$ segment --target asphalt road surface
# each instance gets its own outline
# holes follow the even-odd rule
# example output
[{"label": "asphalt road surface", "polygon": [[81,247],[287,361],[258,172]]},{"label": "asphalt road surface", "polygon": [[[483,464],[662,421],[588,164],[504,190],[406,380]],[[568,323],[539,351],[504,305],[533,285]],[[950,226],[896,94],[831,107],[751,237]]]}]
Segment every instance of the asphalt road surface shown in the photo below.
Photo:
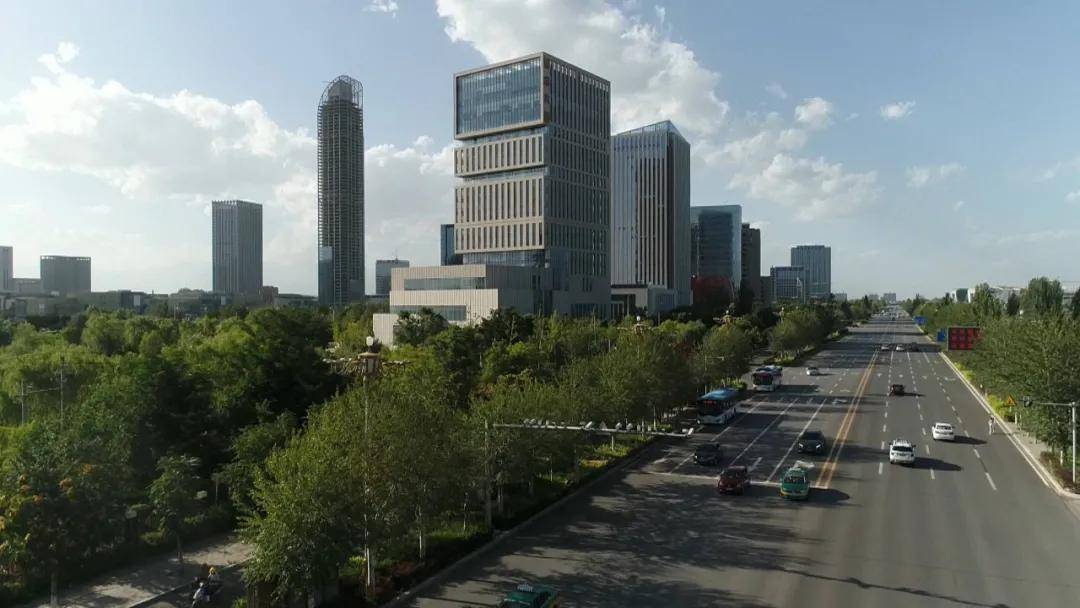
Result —
[{"label": "asphalt road surface", "polygon": [[[889,315],[874,319],[815,355],[808,364],[820,367],[822,376],[806,376],[804,368],[785,368],[783,387],[773,393],[756,393],[740,405],[740,415],[723,427],[708,427],[689,440],[650,447],[632,466],[605,478],[412,601],[417,607],[490,606],[519,582],[532,581],[559,587],[569,607],[630,606],[812,606],[911,607],[917,606],[1032,607],[1080,606],[1080,584],[1074,571],[1080,540],[1080,519],[1034,472],[1005,436],[987,436],[989,416],[907,317]],[[707,441],[721,441],[725,464],[744,464],[752,469],[753,489],[744,496],[719,496],[715,490],[717,470],[692,463],[693,447]],[[778,496],[777,480],[798,460],[810,467],[813,488],[808,503],[788,502]],[[803,428],[823,430],[829,441],[829,454],[800,456],[792,445]],[[914,466],[889,465],[886,446],[895,437],[915,442],[918,456]],[[932,441],[929,428],[938,421],[953,423],[959,437],[952,443]],[[890,383],[903,383],[913,395],[888,397]],[[913,344],[918,351],[881,350],[882,344]]]}]

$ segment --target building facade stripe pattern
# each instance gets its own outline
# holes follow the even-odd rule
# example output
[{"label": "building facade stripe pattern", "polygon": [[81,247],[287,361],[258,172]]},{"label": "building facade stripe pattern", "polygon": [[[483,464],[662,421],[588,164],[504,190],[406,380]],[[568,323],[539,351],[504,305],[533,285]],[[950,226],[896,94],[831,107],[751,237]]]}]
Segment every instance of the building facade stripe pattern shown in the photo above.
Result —
[{"label": "building facade stripe pattern", "polygon": [[613,285],[633,285],[656,286],[676,291],[678,307],[691,304],[690,276],[690,145],[669,120],[616,134],[612,139],[612,200],[611,217],[612,235],[611,260],[612,264],[611,281]]},{"label": "building facade stripe pattern", "polygon": [[546,268],[539,290],[544,300],[537,308],[545,312],[559,310],[576,314],[600,313],[609,305],[610,265],[610,84],[605,80],[545,53],[539,53],[455,75],[455,138],[464,143],[454,151],[455,174],[460,180],[455,188],[454,252],[467,264],[495,264]]},{"label": "building facade stripe pattern", "polygon": [[791,248],[790,257],[791,266],[799,266],[803,268],[806,283],[805,294],[808,299],[827,300],[831,292],[831,248],[823,245],[799,245]]},{"label": "building facade stripe pattern", "polygon": [[258,294],[263,284],[263,261],[262,206],[252,202],[238,200],[212,201],[212,269],[213,291],[228,294]]},{"label": "building facade stripe pattern", "polygon": [[338,306],[363,300],[365,292],[364,257],[364,161],[363,90],[360,82],[348,76],[343,75],[336,78],[326,87],[319,102],[317,119],[318,129],[317,145],[318,153],[317,181],[318,195],[318,293],[320,305]]}]

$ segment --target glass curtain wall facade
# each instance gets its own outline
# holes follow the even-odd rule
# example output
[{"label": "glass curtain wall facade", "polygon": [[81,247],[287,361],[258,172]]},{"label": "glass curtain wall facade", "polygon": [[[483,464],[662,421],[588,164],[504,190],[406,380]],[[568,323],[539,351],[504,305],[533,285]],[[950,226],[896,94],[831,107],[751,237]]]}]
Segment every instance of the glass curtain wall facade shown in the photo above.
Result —
[{"label": "glass curtain wall facade", "polygon": [[771,267],[770,275],[773,294],[772,301],[778,303],[786,301],[803,303],[807,301],[806,278],[804,267],[799,266],[783,266],[779,267]]},{"label": "glass curtain wall facade", "polygon": [[455,265],[460,265],[462,262],[462,256],[456,253],[454,246],[454,224],[442,224],[440,227],[440,265],[446,266]]},{"label": "glass curtain wall facade", "polygon": [[41,290],[47,294],[55,293],[61,296],[89,293],[91,289],[91,258],[87,257],[57,256],[40,256],[40,272]]},{"label": "glass curtain wall facade", "polygon": [[464,144],[455,150],[455,173],[460,179],[455,189],[454,250],[465,264],[492,264],[540,267],[546,269],[539,311],[605,315],[609,303],[610,175],[610,86],[607,81],[545,53],[540,53],[455,75],[455,137]]},{"label": "glass curtain wall facade", "polygon": [[393,268],[408,268],[410,264],[408,260],[394,259],[376,260],[375,289],[376,295],[383,296],[388,296],[391,289],[391,274]]},{"label": "glass curtain wall facade", "polygon": [[831,292],[831,248],[823,245],[799,245],[791,248],[790,255],[790,262],[792,266],[800,266],[805,270],[806,290],[806,296],[811,299],[827,300]]},{"label": "glass curtain wall facade", "polygon": [[613,162],[611,224],[611,280],[613,285],[636,285],[657,286],[676,291],[677,306],[691,305],[690,276],[690,146],[671,122],[665,121],[617,134],[612,137]]},{"label": "glass curtain wall facade", "polygon": [[262,206],[252,202],[232,200],[230,201],[212,201],[212,262],[213,292],[233,294],[257,294],[263,285]]},{"label": "glass curtain wall facade", "polygon": [[361,82],[343,74],[333,80],[325,89],[319,102],[317,118],[318,132],[318,166],[317,175],[318,197],[318,292],[320,305],[337,306],[363,300],[365,294],[364,257],[364,162],[363,95]]},{"label": "glass curtain wall facade", "polygon": [[741,282],[742,270],[742,210],[740,205],[720,205],[691,207],[690,233],[692,275],[703,278],[725,278],[730,281],[733,291],[737,294]]},{"label": "glass curtain wall facade", "polygon": [[0,246],[0,291],[10,292],[14,292],[13,257],[13,247],[9,246]]}]

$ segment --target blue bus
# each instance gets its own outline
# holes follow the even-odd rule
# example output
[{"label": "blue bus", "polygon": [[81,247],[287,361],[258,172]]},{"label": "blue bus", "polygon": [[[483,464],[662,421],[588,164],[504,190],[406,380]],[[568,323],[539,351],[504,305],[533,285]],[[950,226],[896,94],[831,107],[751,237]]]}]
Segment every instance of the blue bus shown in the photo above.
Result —
[{"label": "blue bus", "polygon": [[739,394],[738,389],[730,388],[720,388],[703,395],[696,400],[698,423],[706,425],[717,425],[726,423],[737,414],[737,401]]}]

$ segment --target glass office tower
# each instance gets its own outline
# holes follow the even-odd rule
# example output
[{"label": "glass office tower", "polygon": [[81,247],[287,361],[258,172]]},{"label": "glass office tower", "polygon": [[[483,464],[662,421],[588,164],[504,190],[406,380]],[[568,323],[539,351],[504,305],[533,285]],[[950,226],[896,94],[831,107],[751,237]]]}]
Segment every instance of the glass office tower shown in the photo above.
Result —
[{"label": "glass office tower", "polygon": [[540,311],[584,315],[606,315],[610,301],[609,250],[610,228],[610,84],[605,80],[545,53],[539,53],[455,75],[455,137],[464,144],[455,150],[455,175],[461,179],[455,189],[454,251],[468,264],[492,264],[544,268],[537,290]]},{"label": "glass office tower", "polygon": [[690,145],[669,120],[620,133],[612,137],[613,160],[611,221],[612,231],[611,243],[612,285],[658,286],[676,291],[676,306],[691,305],[690,276]]},{"label": "glass office tower", "polygon": [[806,285],[806,297],[818,300],[827,300],[831,292],[831,248],[823,245],[799,245],[791,248],[790,253],[790,262],[792,266],[799,266],[804,269]]},{"label": "glass office tower", "polygon": [[691,206],[690,232],[691,236],[691,268],[693,276],[729,280],[734,295],[738,293],[742,275],[742,210],[740,205]]}]

